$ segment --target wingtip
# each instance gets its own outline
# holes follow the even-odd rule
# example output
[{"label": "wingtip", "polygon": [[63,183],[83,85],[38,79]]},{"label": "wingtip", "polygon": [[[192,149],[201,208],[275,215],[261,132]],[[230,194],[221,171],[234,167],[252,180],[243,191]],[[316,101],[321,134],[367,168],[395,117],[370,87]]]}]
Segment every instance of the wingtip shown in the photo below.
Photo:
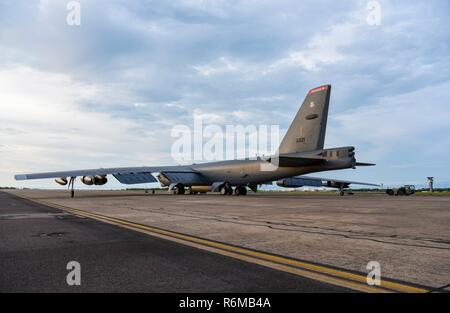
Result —
[{"label": "wingtip", "polygon": [[23,174],[19,174],[14,176],[15,180],[25,180],[27,179],[27,175]]}]

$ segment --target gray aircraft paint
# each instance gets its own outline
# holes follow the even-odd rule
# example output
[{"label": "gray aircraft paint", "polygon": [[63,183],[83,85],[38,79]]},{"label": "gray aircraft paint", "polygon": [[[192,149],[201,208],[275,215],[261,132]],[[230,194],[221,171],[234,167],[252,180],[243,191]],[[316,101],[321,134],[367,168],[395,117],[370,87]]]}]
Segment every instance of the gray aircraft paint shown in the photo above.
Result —
[{"label": "gray aircraft paint", "polygon": [[284,154],[297,152],[312,151],[322,149],[324,145],[328,111],[331,89],[331,85],[326,85],[310,90],[308,94],[296,115],[293,121],[281,143],[279,149],[279,154]]},{"label": "gray aircraft paint", "polygon": [[[71,177],[97,175],[112,175],[124,183],[129,184],[156,181],[149,175],[139,175],[139,173],[159,173],[167,179],[172,187],[178,184],[189,186],[211,185],[216,186],[227,183],[232,186],[261,184],[281,179],[309,173],[350,168],[354,168],[358,165],[373,165],[371,164],[357,163],[354,154],[354,147],[346,147],[327,149],[323,150],[331,89],[331,85],[325,85],[310,90],[295,117],[280,145],[277,154],[266,158],[221,161],[187,166],[160,166],[150,167],[112,168],[66,171],[31,174],[21,174],[15,176],[16,180],[50,178]],[[264,170],[268,164],[273,166],[273,170]],[[134,174],[137,179],[132,179]]]}]

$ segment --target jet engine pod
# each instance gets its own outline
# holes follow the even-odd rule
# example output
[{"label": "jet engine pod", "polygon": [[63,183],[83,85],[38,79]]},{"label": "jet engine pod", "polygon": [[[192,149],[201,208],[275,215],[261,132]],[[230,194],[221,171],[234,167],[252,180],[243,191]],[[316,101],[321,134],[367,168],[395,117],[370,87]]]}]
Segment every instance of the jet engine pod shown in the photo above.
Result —
[{"label": "jet engine pod", "polygon": [[59,184],[65,186],[63,185],[67,185],[68,182],[66,177],[63,177],[55,179],[55,182]]},{"label": "jet engine pod", "polygon": [[281,187],[286,187],[295,188],[302,187],[304,186],[304,182],[300,179],[286,178],[288,179],[282,179],[277,181],[276,184]]},{"label": "jet engine pod", "polygon": [[93,176],[84,176],[81,178],[81,182],[85,184],[86,185],[93,185],[94,183],[95,177]]},{"label": "jet engine pod", "polygon": [[94,178],[94,184],[97,185],[102,185],[106,184],[108,180],[107,179],[106,175],[95,175]]}]

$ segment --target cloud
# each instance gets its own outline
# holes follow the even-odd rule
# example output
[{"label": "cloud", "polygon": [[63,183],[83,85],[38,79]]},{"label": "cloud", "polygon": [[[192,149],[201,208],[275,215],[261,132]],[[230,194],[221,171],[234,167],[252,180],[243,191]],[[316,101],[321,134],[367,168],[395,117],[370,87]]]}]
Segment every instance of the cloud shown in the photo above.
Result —
[{"label": "cloud", "polygon": [[1,161],[1,181],[12,183],[13,174],[26,171],[35,171],[39,169],[53,170],[70,167],[70,163],[85,167],[129,165],[144,164],[148,162],[158,162],[160,154],[147,148],[151,146],[159,147],[154,137],[159,133],[146,125],[137,123],[133,120],[118,117],[103,112],[85,111],[82,104],[87,101],[100,101],[108,94],[113,97],[108,89],[97,85],[89,85],[75,81],[66,75],[44,72],[21,66],[0,71],[0,102],[8,112],[0,116],[0,140],[5,148],[2,150],[5,154]]},{"label": "cloud", "polygon": [[443,102],[442,98],[450,97],[450,81],[444,83],[425,87],[414,91],[396,95],[380,97],[375,104],[361,107],[351,112],[342,113],[331,117],[336,128],[333,134],[339,134],[339,136],[333,135],[333,139],[342,142],[342,138],[350,137],[359,134],[364,134],[360,140],[370,143],[372,147],[368,154],[375,153],[378,157],[406,147],[417,155],[421,155],[429,150],[440,151],[443,143],[445,148],[446,139],[433,142],[428,139],[434,134],[444,134],[450,131],[450,114],[448,114],[447,103]]},{"label": "cloud", "polygon": [[[20,2],[7,0],[0,3],[0,107],[5,114],[0,115],[1,163],[2,171],[0,184],[14,184],[10,177],[13,172],[31,171],[112,165],[161,164],[170,163],[171,128],[176,124],[192,125],[194,116],[201,115],[211,122],[233,124],[279,124],[282,131],[288,127],[308,89],[328,82],[333,85],[326,145],[356,145],[359,157],[380,163],[376,168],[330,174],[351,178],[399,181],[398,176],[418,181],[426,170],[394,171],[389,167],[404,164],[443,164],[440,173],[450,172],[442,158],[450,144],[444,136],[450,110],[446,104],[450,67],[449,4],[445,0],[420,3],[381,1],[382,23],[379,27],[366,24],[366,1],[341,1],[331,4],[327,1],[229,1],[162,1],[118,0],[81,1],[82,18],[80,27],[70,27],[65,23],[67,11],[64,1],[32,1]],[[430,138],[439,138],[439,145],[424,144]]]}]

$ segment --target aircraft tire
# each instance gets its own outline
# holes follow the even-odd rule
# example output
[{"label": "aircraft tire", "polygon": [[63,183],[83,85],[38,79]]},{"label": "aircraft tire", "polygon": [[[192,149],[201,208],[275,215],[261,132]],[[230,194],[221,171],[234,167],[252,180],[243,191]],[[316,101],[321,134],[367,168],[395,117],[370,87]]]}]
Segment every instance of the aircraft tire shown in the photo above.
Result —
[{"label": "aircraft tire", "polygon": [[182,195],[180,194],[185,194],[185,189],[183,185],[181,184],[179,184],[173,188],[173,193],[175,194]]},{"label": "aircraft tire", "polygon": [[220,190],[219,190],[222,195],[231,195],[233,192],[233,190],[231,186],[229,185],[231,184],[226,183],[220,187]]},{"label": "aircraft tire", "polygon": [[246,195],[247,191],[245,187],[243,186],[237,186],[235,189],[234,193],[239,196],[240,195]]},{"label": "aircraft tire", "polygon": [[227,195],[228,193],[228,191],[226,187],[224,186],[220,187],[220,191],[219,189],[221,195]]}]

